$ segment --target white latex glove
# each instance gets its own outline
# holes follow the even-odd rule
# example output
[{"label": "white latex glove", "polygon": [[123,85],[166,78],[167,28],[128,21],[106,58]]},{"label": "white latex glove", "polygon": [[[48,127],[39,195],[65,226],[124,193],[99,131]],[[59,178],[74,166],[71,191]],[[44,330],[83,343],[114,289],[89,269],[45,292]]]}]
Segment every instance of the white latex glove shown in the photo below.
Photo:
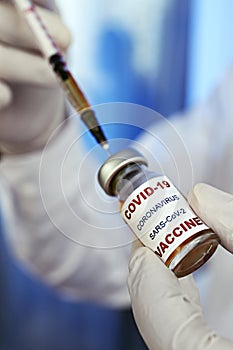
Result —
[{"label": "white latex glove", "polygon": [[[52,70],[48,63],[41,55],[38,49],[37,42],[30,30],[24,19],[17,11],[10,1],[0,1],[0,151],[3,153],[20,153],[29,152],[44,146],[50,134],[55,128],[64,118],[64,101],[63,94]],[[62,50],[66,50],[70,42],[70,36],[69,32],[62,22],[59,16],[50,10],[39,7],[38,11],[41,17],[55,41]],[[51,6],[51,1],[40,0],[36,2],[44,6]]]},{"label": "white latex glove", "polygon": [[[199,294],[191,275],[182,279],[178,279],[150,249],[142,247],[136,250],[133,255],[130,262],[128,283],[132,304],[133,311],[137,325],[146,343],[151,350],[222,350],[233,349],[233,343],[217,336],[208,326],[203,317],[199,301]],[[198,184],[194,188],[189,197],[191,205],[197,213],[220,237],[223,246],[233,253],[233,223],[232,219],[233,211],[233,196],[218,190],[210,186],[203,184]]]}]

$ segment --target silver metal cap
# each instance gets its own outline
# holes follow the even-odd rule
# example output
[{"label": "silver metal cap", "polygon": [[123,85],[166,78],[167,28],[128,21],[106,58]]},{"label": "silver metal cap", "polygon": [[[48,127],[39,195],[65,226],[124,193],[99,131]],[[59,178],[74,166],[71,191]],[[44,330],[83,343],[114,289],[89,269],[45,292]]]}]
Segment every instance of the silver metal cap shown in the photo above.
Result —
[{"label": "silver metal cap", "polygon": [[111,182],[118,172],[127,166],[127,165],[135,163],[147,165],[147,162],[143,155],[133,149],[129,148],[120,151],[114,154],[106,160],[99,170],[98,175],[98,180],[101,186],[108,195],[114,196],[115,194],[111,189]]}]

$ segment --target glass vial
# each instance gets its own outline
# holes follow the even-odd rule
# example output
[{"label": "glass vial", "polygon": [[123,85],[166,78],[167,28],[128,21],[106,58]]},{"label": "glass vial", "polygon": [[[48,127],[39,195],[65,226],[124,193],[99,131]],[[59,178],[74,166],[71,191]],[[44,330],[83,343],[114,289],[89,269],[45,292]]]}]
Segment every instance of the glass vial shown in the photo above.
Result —
[{"label": "glass vial", "polygon": [[125,149],[111,156],[101,167],[98,174],[98,179],[101,186],[107,194],[118,197],[119,201],[121,216],[137,237],[144,245],[152,249],[175,274],[178,277],[182,277],[194,271],[207,261],[217,248],[219,240],[217,235],[195,214],[184,197],[166,176],[156,174],[148,169],[146,160],[138,151],[131,149]]}]

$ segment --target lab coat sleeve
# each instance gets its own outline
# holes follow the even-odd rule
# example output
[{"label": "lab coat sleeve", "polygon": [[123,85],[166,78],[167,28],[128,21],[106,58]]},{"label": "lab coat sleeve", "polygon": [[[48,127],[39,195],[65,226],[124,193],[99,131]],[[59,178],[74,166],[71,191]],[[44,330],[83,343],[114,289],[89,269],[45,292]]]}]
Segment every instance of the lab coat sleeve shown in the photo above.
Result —
[{"label": "lab coat sleeve", "polygon": [[56,132],[42,153],[3,157],[0,167],[1,182],[8,191],[8,204],[3,205],[3,211],[5,218],[5,233],[10,246],[23,267],[35,274],[61,292],[63,296],[81,300],[88,300],[114,307],[128,307],[129,299],[126,281],[128,272],[128,260],[130,252],[131,233],[120,218],[116,201],[111,202],[103,193],[96,182],[96,173],[99,165],[94,161],[95,157],[90,156],[90,161],[81,144],[82,135],[78,135],[77,118],[73,117],[64,123],[61,130]]},{"label": "lab coat sleeve", "polygon": [[153,124],[146,133],[144,133],[138,141],[138,148],[149,160],[149,164],[151,168],[160,173],[167,175],[182,192],[186,196],[196,182],[206,182],[223,190],[233,192],[233,183],[231,174],[233,174],[233,140],[232,136],[233,124],[233,64],[227,71],[219,85],[213,90],[208,99],[190,109],[185,112],[176,114],[167,119],[160,117],[158,122]]}]

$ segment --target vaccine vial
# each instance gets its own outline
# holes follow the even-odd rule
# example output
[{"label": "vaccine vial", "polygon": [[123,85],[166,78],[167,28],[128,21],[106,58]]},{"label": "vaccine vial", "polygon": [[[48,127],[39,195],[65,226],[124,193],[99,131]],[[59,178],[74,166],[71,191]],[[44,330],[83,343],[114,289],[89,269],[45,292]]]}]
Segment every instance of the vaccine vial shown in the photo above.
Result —
[{"label": "vaccine vial", "polygon": [[140,241],[146,246],[153,250],[171,270],[175,273],[177,277],[182,277],[191,273],[201,266],[209,259],[216,249],[219,241],[218,237],[196,214],[191,208],[184,197],[166,176],[157,174],[148,169],[147,162],[143,155],[133,149],[125,149],[109,157],[106,162],[102,165],[98,173],[98,179],[101,186],[108,195],[118,197],[121,216]]}]

